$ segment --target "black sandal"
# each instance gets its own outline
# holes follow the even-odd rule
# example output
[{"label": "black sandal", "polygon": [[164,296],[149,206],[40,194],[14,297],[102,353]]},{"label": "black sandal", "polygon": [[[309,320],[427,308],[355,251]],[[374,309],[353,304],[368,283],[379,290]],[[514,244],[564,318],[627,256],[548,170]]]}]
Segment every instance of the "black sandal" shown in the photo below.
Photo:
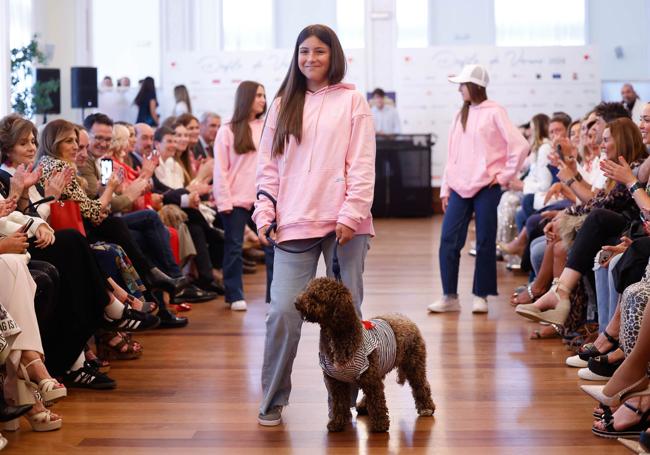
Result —
[{"label": "black sandal", "polygon": [[602,331],[607,340],[612,344],[612,348],[607,352],[601,352],[596,348],[594,343],[590,343],[582,346],[578,352],[578,355],[582,360],[587,361],[593,357],[601,356],[609,352],[613,351],[619,347],[619,341],[610,335],[606,331]]},{"label": "black sandal", "polygon": [[648,417],[650,417],[650,409],[644,412],[626,402],[623,405],[641,417],[640,422],[624,430],[616,430],[614,427],[614,419],[606,420],[602,420],[605,425],[605,430],[602,430],[596,427],[592,427],[592,433],[600,437],[611,439],[622,437],[622,438],[629,437],[640,437],[641,433],[648,429],[650,422],[648,422]]},{"label": "black sandal", "polygon": [[591,372],[600,376],[611,377],[618,368],[623,362],[624,358],[616,361],[610,362],[607,354],[602,356],[593,357],[588,360],[588,368]]},{"label": "black sandal", "polygon": [[112,319],[105,314],[104,315],[104,328],[108,330],[138,332],[155,328],[160,324],[160,319],[156,316],[133,309],[128,303],[125,302],[123,316],[119,319]]}]

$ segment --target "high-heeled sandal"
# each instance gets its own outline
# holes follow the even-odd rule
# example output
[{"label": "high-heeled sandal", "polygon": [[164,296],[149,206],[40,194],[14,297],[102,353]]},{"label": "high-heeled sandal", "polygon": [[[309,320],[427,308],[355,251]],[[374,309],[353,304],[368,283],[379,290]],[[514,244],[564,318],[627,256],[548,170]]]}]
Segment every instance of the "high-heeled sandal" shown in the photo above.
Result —
[{"label": "high-heeled sandal", "polygon": [[628,403],[623,403],[624,406],[632,411],[640,417],[640,422],[623,430],[617,430],[614,428],[615,420],[614,418],[607,421],[602,421],[605,425],[605,430],[596,427],[592,427],[592,433],[600,437],[611,439],[622,437],[627,437],[634,436],[639,437],[641,432],[644,432],[650,426],[650,422],[647,421],[650,416],[650,409],[644,412],[633,406]]},{"label": "high-heeled sandal", "polygon": [[[109,360],[130,360],[140,358],[143,352],[142,347],[140,344],[134,341],[127,335],[119,332],[105,332],[96,337],[96,344],[99,357]],[[120,336],[120,341],[113,345],[109,344],[116,336]],[[122,349],[126,346],[126,350]]]},{"label": "high-heeled sandal", "polygon": [[560,326],[563,326],[570,312],[570,302],[569,298],[561,299],[557,290],[561,290],[569,294],[572,292],[558,280],[554,280],[553,285],[548,292],[552,293],[558,302],[554,309],[545,310],[541,310],[533,304],[518,305],[515,310],[518,315],[537,322],[546,322]]},{"label": "high-heeled sandal", "polygon": [[[48,409],[47,409],[32,415],[23,415],[27,420],[34,431],[40,432],[53,431],[61,428],[63,420],[60,415],[58,420],[52,420],[53,413]],[[22,399],[26,399],[28,401],[18,401],[18,405],[36,404],[36,399],[42,402],[42,398],[37,389],[31,389],[32,393],[28,396],[23,396]],[[20,420],[18,418],[2,423],[2,428],[7,431],[16,431],[20,429]]]},{"label": "high-heeled sandal", "polygon": [[582,346],[578,352],[578,355],[582,360],[587,361],[593,357],[601,356],[608,353],[613,351],[619,347],[619,340],[613,337],[607,333],[607,330],[602,332],[606,338],[612,345],[609,351],[605,352],[601,352],[596,348],[594,343],[589,343]]},{"label": "high-heeled sandal", "polygon": [[[611,407],[619,406],[625,401],[633,397],[650,395],[650,387],[648,387],[648,377],[644,375],[642,378],[631,385],[618,392],[613,396],[608,396],[603,393],[604,385],[580,385],[581,390],[603,405]],[[640,387],[644,384],[643,388]]]},{"label": "high-heeled sandal", "polygon": [[133,296],[134,295],[127,294],[127,298],[120,301],[125,304],[129,304],[133,308],[135,308],[134,303],[142,305],[142,310],[137,310],[148,314],[155,312],[158,308],[157,302],[142,301]]},{"label": "high-heeled sandal", "polygon": [[27,370],[31,366],[36,363],[43,361],[39,358],[33,360],[26,365],[20,364],[20,368],[24,377],[17,380],[17,386],[18,400],[21,402],[29,400],[28,396],[32,395],[30,388],[38,391],[43,399],[44,403],[53,403],[67,396],[67,389],[61,384],[53,378],[46,378],[42,380],[37,384],[32,382]]}]

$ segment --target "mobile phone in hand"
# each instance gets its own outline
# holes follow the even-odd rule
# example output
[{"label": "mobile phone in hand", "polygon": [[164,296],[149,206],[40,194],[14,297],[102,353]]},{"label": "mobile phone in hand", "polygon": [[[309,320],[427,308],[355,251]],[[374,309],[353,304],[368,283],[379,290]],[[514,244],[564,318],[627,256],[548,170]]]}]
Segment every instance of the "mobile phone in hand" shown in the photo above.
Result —
[{"label": "mobile phone in hand", "polygon": [[105,186],[109,181],[113,171],[113,163],[112,159],[108,158],[102,158],[100,161],[100,165],[101,185]]},{"label": "mobile phone in hand", "polygon": [[559,144],[557,144],[556,148],[556,152],[560,159],[560,160],[564,162],[565,160],[561,145]]},{"label": "mobile phone in hand", "polygon": [[27,233],[29,229],[30,229],[34,222],[34,218],[30,218],[24,225],[20,227],[18,231],[21,233]]}]

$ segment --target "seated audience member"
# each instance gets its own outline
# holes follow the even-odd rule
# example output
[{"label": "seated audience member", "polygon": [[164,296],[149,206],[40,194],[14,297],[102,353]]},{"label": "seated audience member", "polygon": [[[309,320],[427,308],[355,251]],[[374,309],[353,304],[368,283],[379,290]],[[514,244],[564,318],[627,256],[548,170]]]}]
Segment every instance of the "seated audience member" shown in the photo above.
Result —
[{"label": "seated audience member", "polygon": [[139,123],[135,125],[136,139],[134,150],[130,153],[126,162],[133,168],[137,170],[137,169],[141,168],[145,157],[151,157],[153,150],[153,138],[154,130],[148,125],[144,123]]},{"label": "seated audience member", "polygon": [[[187,324],[187,320],[170,314],[164,309],[165,293],[174,295],[185,283],[179,279],[172,279],[155,266],[147,256],[143,254],[140,248],[132,236],[123,218],[108,216],[108,209],[113,193],[120,183],[115,173],[109,181],[103,194],[97,199],[90,199],[82,189],[77,179],[73,179],[63,190],[62,194],[67,198],[79,204],[89,242],[106,241],[121,246],[131,260],[136,270],[149,290],[161,291],[163,295],[156,298],[153,292],[153,297],[157,299],[161,309],[159,313],[165,326],[179,326]],[[74,166],[78,149],[78,131],[73,124],[63,120],[56,120],[47,124],[43,131],[41,144],[39,148],[39,157],[43,170],[43,178],[48,179],[52,173]],[[165,243],[153,234],[151,240],[160,242],[157,248],[169,248],[169,242]],[[163,225],[164,234],[169,235]],[[63,141],[66,146],[59,146]]]},{"label": "seated audience member", "polygon": [[401,131],[401,127],[399,117],[397,111],[394,106],[386,103],[386,93],[380,88],[376,88],[372,93],[372,105],[371,109],[376,133],[378,135],[390,135],[399,134]]},{"label": "seated audience member", "polygon": [[[552,289],[534,303],[517,306],[517,313],[534,320],[546,322],[563,326],[567,321],[571,308],[570,296],[582,276],[591,272],[593,265],[593,258],[603,245],[615,244],[630,224],[639,217],[639,208],[625,186],[610,179],[605,189],[594,194],[589,188],[576,189],[577,194],[585,204],[563,211],[563,219],[558,218],[547,226],[547,235],[562,235],[565,245],[575,235],[569,250],[566,265]],[[608,160],[619,162],[619,156],[637,168],[647,155],[640,132],[634,123],[628,117],[609,122],[602,135],[604,149]],[[572,187],[576,177],[577,167],[574,160],[561,161],[559,177],[563,179],[568,187]],[[570,144],[567,140],[561,146],[567,155]]]},{"label": "seated audience member", "polygon": [[203,113],[200,119],[199,140],[193,150],[194,158],[197,160],[201,158],[213,158],[214,156],[213,149],[216,136],[221,124],[221,118],[217,113],[207,111]]}]

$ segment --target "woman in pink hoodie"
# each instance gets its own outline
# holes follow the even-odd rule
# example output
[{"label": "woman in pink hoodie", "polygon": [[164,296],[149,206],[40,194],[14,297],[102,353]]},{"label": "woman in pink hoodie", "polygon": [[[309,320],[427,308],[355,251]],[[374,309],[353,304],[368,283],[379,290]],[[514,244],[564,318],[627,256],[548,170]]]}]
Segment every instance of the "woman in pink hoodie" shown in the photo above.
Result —
[{"label": "woman in pink hoodie", "polygon": [[242,277],[243,271],[242,248],[245,225],[249,222],[255,197],[255,179],[257,160],[257,153],[263,125],[261,118],[266,111],[266,99],[264,87],[259,83],[251,81],[244,81],[237,87],[234,114],[229,124],[219,130],[214,144],[215,153],[213,179],[213,192],[224,227],[224,248],[223,273],[226,303],[235,311],[245,311],[248,305],[244,299]]},{"label": "woman in pink hoodie", "polygon": [[476,259],[473,286],[473,313],[487,313],[487,295],[497,295],[496,268],[496,250],[497,208],[501,195],[501,187],[506,187],[515,176],[528,153],[529,146],[527,141],[510,121],[504,108],[498,104],[487,99],[486,88],[490,80],[487,71],[482,65],[466,65],[458,76],[448,78],[450,82],[458,83],[464,106],[456,117],[449,135],[447,162],[442,181],[441,194],[444,215],[439,253],[439,260],[444,297],[430,305],[427,310],[434,313],[460,310],[457,290],[460,252],[466,240],[468,226],[473,214],[475,215],[476,231]]},{"label": "woman in pink hoodie", "polygon": [[371,113],[365,98],[350,85],[341,83],[346,71],[345,56],[337,36],[330,28],[323,25],[311,25],[302,30],[297,39],[290,68],[270,109],[260,146],[257,180],[258,190],[264,190],[277,200],[277,207],[267,197],[261,197],[255,204],[254,220],[262,243],[267,244],[265,233],[272,221],[277,220],[276,242],[296,249],[307,247],[334,230],[337,236],[301,254],[288,253],[276,247],[270,306],[266,323],[266,339],[262,375],[263,399],[258,420],[261,425],[271,426],[280,424],[282,407],[287,405],[291,389],[291,371],[300,338],[302,319],[294,304],[295,298],[315,275],[319,258],[323,253],[328,275],[332,277],[332,258],[337,241],[342,281],[350,289],[359,317],[363,293],[362,274],[370,236],[374,234],[370,210],[373,198],[375,174],[375,135]]}]

